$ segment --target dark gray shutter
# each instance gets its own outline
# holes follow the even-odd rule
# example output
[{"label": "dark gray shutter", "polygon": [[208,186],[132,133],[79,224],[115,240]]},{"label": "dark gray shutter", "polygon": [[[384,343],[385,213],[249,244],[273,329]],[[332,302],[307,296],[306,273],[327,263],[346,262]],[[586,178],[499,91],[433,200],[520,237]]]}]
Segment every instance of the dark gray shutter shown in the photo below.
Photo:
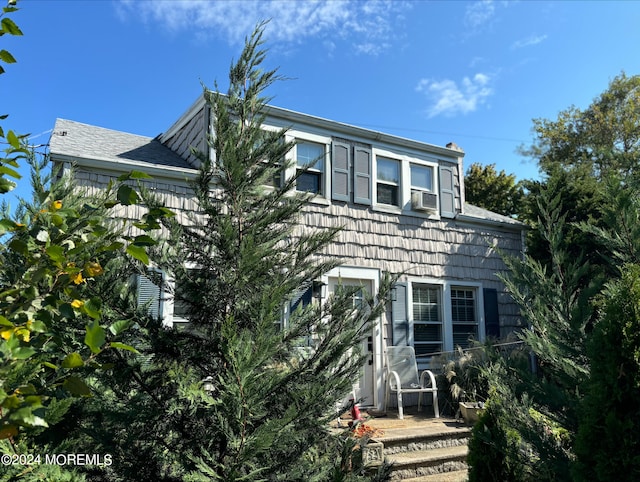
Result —
[{"label": "dark gray shutter", "polygon": [[407,283],[396,283],[393,287],[394,296],[392,302],[392,340],[393,346],[404,346],[408,345],[409,335],[409,325],[407,313]]},{"label": "dark gray shutter", "polygon": [[157,319],[162,316],[162,291],[161,287],[162,281],[162,273],[158,271],[149,271],[148,276],[144,275],[137,275],[137,298],[139,307],[146,306],[148,314]]},{"label": "dark gray shutter", "polygon": [[485,333],[487,337],[500,338],[500,328],[499,319],[498,302],[497,289],[483,289],[485,325]]},{"label": "dark gray shutter", "polygon": [[312,300],[312,287],[310,284],[307,288],[302,288],[296,292],[290,303],[290,313],[292,313],[300,306],[303,308],[311,304]]},{"label": "dark gray shutter", "polygon": [[345,142],[333,141],[332,148],[332,199],[342,201],[350,201],[350,184],[351,186],[350,170],[351,146]]},{"label": "dark gray shutter", "polygon": [[440,166],[439,171],[440,201],[440,206],[441,216],[446,217],[455,217],[455,198],[454,177],[453,168],[446,166]]},{"label": "dark gray shutter", "polygon": [[362,146],[354,146],[354,202],[360,204],[371,205],[372,201],[372,153],[371,148]]}]

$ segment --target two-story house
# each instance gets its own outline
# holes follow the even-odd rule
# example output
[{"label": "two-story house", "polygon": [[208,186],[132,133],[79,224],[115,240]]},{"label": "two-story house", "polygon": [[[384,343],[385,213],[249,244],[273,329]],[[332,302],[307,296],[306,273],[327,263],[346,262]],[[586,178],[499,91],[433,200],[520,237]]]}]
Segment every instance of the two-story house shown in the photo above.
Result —
[{"label": "two-story house", "polygon": [[[289,154],[294,162],[288,177],[299,167],[310,168],[297,179],[296,189],[315,195],[302,214],[302,231],[338,225],[344,227],[336,239],[321,255],[342,259],[341,266],[326,274],[291,304],[322,301],[340,282],[376,292],[383,271],[404,273],[394,288],[388,312],[379,319],[364,347],[370,355],[358,384],[358,397],[364,399],[363,404],[381,408],[384,396],[384,352],[387,345],[413,345],[423,367],[427,367],[431,356],[468,344],[468,340],[504,336],[518,326],[518,310],[497,275],[507,269],[499,253],[518,257],[522,254],[524,225],[516,220],[465,203],[463,171],[463,152],[454,144],[441,147],[275,107],[268,107],[264,129],[289,128],[287,136],[297,144]],[[153,139],[58,118],[50,143],[51,160],[65,169],[75,164],[78,184],[92,188],[102,188],[112,179],[132,170],[145,171],[154,177],[147,185],[161,195],[168,207],[178,212],[194,208],[189,180],[194,178],[199,164],[191,148],[213,155],[205,139],[214,121],[203,95],[165,132]],[[180,307],[151,290],[141,296],[158,296],[154,312],[168,324],[185,321]],[[134,206],[125,215],[139,216]]]}]

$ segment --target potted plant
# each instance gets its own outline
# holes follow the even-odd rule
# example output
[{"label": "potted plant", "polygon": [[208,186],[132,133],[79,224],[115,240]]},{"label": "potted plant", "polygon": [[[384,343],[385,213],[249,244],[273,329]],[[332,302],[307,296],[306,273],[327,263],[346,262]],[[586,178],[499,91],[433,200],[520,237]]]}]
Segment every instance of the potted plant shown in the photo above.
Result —
[{"label": "potted plant", "polygon": [[487,361],[482,345],[467,350],[457,347],[454,357],[446,362],[443,367],[443,373],[449,385],[449,389],[453,402],[459,402],[455,418],[463,418],[467,424],[474,424],[478,419],[479,415],[484,408],[484,402],[488,393],[487,383],[480,370]]}]

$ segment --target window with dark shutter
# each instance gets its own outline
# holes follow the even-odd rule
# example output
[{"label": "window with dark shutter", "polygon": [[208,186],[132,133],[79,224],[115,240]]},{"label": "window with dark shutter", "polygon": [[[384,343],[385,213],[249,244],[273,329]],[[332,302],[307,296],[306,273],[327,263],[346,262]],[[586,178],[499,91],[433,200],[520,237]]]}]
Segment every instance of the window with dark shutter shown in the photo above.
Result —
[{"label": "window with dark shutter", "polygon": [[358,145],[354,146],[354,203],[367,205],[371,205],[372,201],[372,183],[371,179],[372,175],[372,153],[371,148]]},{"label": "window with dark shutter", "polygon": [[393,346],[404,346],[408,345],[408,331],[409,325],[407,313],[407,283],[397,283],[393,286],[392,295],[392,340]]},{"label": "window with dark shutter", "polygon": [[155,270],[150,270],[144,275],[136,275],[137,289],[137,301],[139,307],[146,307],[148,314],[154,318],[160,318],[163,316],[162,303],[163,299],[162,294],[162,289],[163,277],[162,272]]},{"label": "window with dark shutter", "polygon": [[454,175],[453,168],[448,166],[440,166],[439,170],[440,192],[440,198],[441,216],[450,218],[455,217],[455,196]]},{"label": "window with dark shutter", "polygon": [[351,159],[351,154],[352,148],[350,144],[334,140],[332,146],[332,199],[340,201],[350,201],[350,193],[351,177],[350,173]]}]

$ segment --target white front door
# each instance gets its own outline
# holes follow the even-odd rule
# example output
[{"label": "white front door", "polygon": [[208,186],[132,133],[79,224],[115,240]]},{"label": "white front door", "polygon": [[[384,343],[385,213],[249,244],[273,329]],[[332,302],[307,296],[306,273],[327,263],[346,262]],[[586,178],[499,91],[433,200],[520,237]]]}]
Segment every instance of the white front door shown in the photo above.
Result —
[{"label": "white front door", "polygon": [[[355,383],[356,396],[361,406],[366,407],[376,406],[374,394],[375,385],[376,353],[376,345],[374,337],[376,332],[375,326],[363,341],[362,348],[362,352],[367,355],[364,364],[361,369],[359,378]],[[329,292],[334,293],[339,285],[346,287],[356,287],[360,288],[353,296],[353,300],[354,306],[358,306],[363,302],[365,295],[370,295],[374,289],[372,280],[366,279],[336,277],[328,276],[328,282]]]}]

